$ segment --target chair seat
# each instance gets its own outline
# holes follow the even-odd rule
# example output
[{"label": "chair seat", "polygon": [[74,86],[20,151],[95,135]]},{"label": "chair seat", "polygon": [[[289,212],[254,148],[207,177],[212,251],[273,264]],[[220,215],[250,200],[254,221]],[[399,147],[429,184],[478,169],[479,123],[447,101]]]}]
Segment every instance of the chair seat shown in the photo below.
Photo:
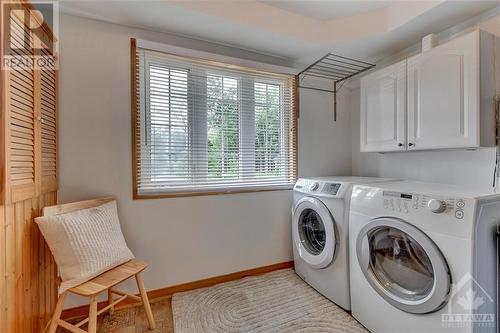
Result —
[{"label": "chair seat", "polygon": [[147,263],[133,259],[121,265],[111,269],[92,279],[84,283],[70,289],[68,290],[71,292],[83,296],[88,296],[95,295],[102,292],[142,271],[147,267]]}]

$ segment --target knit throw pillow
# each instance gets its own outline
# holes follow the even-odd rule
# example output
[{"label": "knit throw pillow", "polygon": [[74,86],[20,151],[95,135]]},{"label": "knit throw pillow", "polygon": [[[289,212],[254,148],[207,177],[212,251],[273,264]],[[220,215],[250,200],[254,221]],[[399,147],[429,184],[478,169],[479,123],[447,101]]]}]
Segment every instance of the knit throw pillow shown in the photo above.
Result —
[{"label": "knit throw pillow", "polygon": [[59,288],[59,293],[85,282],[108,270],[128,261],[134,258],[123,237],[117,212],[116,201],[112,201],[99,206],[58,215],[37,217],[35,220],[51,251],[57,264],[62,283]]}]

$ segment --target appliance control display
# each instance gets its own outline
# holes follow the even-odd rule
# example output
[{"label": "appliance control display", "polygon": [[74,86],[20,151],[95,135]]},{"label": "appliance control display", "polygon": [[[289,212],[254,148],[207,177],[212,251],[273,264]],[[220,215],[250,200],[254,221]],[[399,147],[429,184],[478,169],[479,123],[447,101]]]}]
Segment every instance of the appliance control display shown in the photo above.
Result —
[{"label": "appliance control display", "polygon": [[413,195],[411,194],[397,192],[389,191],[383,191],[383,196],[386,196],[399,198],[411,200],[413,197]]},{"label": "appliance control display", "polygon": [[338,192],[340,188],[341,184],[339,183],[325,183],[323,187],[322,192],[323,193],[334,195],[336,195]]}]

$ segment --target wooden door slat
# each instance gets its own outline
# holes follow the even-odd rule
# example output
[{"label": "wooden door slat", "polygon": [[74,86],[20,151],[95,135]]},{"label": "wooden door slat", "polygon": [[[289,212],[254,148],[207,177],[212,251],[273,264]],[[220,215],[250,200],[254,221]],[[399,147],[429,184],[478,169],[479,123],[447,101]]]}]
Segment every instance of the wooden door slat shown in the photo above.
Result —
[{"label": "wooden door slat", "polygon": [[26,93],[17,89],[12,89],[10,92],[12,96],[12,98],[24,103],[29,106],[33,107],[33,95],[26,94]]}]

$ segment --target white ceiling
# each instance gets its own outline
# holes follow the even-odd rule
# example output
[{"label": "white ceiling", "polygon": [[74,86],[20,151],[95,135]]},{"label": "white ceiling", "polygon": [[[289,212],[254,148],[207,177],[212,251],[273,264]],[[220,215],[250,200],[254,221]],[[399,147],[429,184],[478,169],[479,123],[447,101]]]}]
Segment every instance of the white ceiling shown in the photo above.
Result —
[{"label": "white ceiling", "polygon": [[60,1],[61,10],[65,13],[170,34],[190,37],[200,41],[200,49],[206,48],[206,41],[231,47],[248,54],[248,59],[265,54],[271,63],[302,68],[328,52],[332,52],[366,61],[372,62],[416,43],[426,34],[439,32],[499,5],[498,1],[385,1],[378,2],[356,1],[278,1],[274,0],[216,1],[151,1],[147,0],[69,1]]},{"label": "white ceiling", "polygon": [[369,1],[336,1],[320,0],[300,1],[294,0],[290,1],[280,0],[260,0],[258,1],[284,10],[315,19],[323,21],[345,16],[349,16],[363,13],[388,7],[392,3],[389,1],[379,1],[375,0]]}]

